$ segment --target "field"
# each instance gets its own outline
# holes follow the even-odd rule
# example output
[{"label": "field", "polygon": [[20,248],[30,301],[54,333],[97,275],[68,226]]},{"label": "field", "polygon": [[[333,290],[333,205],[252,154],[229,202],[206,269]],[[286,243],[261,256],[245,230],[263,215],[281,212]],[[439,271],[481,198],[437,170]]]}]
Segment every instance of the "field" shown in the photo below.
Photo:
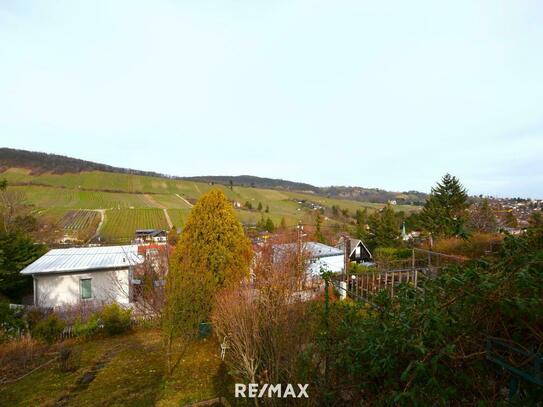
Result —
[{"label": "field", "polygon": [[186,208],[188,209],[168,209],[168,213],[173,224],[176,228],[183,228],[190,213],[190,209]]},{"label": "field", "polygon": [[[227,396],[233,387],[219,356],[220,348],[214,339],[205,339],[192,343],[172,376],[165,373],[165,360],[160,333],[152,330],[144,330],[119,336],[72,344],[73,350],[80,354],[80,366],[74,372],[61,372],[58,363],[52,363],[34,372],[15,383],[0,386],[0,405],[5,406],[114,406],[180,406],[221,396]],[[95,372],[94,380],[87,384],[81,384],[80,379],[90,372]],[[46,360],[52,358],[53,352]]]},{"label": "field", "polygon": [[108,242],[125,242],[130,240],[133,236],[136,229],[168,229],[168,225],[164,213],[162,209],[112,209],[106,211],[104,224],[100,232],[102,239]]},{"label": "field", "polygon": [[85,210],[78,211],[68,211],[59,222],[60,226],[67,230],[83,230],[88,228],[93,225],[97,226],[96,225],[99,221],[100,216],[98,212]]},{"label": "field", "polygon": [[[34,207],[33,213],[43,221],[57,224],[66,233],[78,231],[84,241],[98,232],[102,241],[109,242],[129,241],[133,236],[135,228],[167,228],[168,224],[164,211],[168,214],[173,225],[180,227],[184,226],[192,205],[202,194],[213,188],[221,189],[231,201],[238,202],[244,206],[248,201],[254,209],[240,208],[236,209],[236,213],[241,222],[247,225],[254,225],[263,217],[270,217],[277,226],[283,217],[288,225],[294,225],[299,222],[310,224],[314,223],[314,214],[307,206],[298,202],[303,201],[328,208],[335,206],[348,210],[351,215],[358,209],[366,208],[371,212],[384,206],[378,204],[339,199],[333,199],[308,193],[235,186],[231,188],[221,185],[137,175],[100,172],[96,171],[67,174],[50,174],[32,175],[28,170],[12,168],[0,174],[0,178],[6,178],[12,189],[23,193],[28,204]],[[397,205],[394,209],[409,212],[417,209],[416,207]],[[263,208],[269,207],[269,212],[255,210],[261,202]],[[97,232],[101,217],[100,212],[104,213],[104,223]],[[342,221],[326,219],[325,225]]]}]

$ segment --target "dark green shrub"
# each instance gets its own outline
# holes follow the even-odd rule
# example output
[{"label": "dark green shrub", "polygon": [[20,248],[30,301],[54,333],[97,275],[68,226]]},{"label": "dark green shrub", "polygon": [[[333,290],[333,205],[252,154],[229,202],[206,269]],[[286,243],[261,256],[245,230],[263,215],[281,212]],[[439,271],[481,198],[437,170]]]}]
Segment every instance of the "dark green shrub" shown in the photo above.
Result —
[{"label": "dark green shrub", "polygon": [[100,314],[104,327],[105,332],[109,335],[116,335],[124,332],[131,328],[131,310],[121,308],[118,304],[114,303],[103,308]]},{"label": "dark green shrub", "polygon": [[[327,404],[329,395],[335,400],[345,395],[341,390],[349,388],[360,405],[453,406],[476,405],[508,405],[501,389],[506,388],[511,377],[502,367],[488,361],[485,346],[488,338],[503,338],[515,348],[541,354],[541,328],[543,324],[543,229],[538,228],[518,237],[506,237],[499,255],[448,267],[433,278],[419,281],[418,289],[408,283],[397,286],[393,299],[385,291],[372,298],[373,307],[361,302],[334,302],[323,313],[323,334],[305,362],[305,371],[309,378],[304,382],[325,383],[320,404]],[[543,400],[543,390],[521,380],[518,405],[538,405],[537,401]],[[511,352],[504,352],[511,365],[520,366],[526,371],[532,371],[525,357]],[[324,360],[327,367],[326,375],[317,370]],[[321,359],[312,364],[313,358],[320,353]]]},{"label": "dark green shrub", "polygon": [[373,254],[377,261],[385,261],[400,260],[407,259],[411,257],[412,253],[411,249],[403,248],[380,247],[375,249]]},{"label": "dark green shrub", "polygon": [[375,267],[372,267],[360,264],[355,263],[351,263],[349,266],[349,273],[357,274],[367,272],[373,272],[377,271]]},{"label": "dark green shrub", "polygon": [[25,330],[25,325],[24,321],[22,317],[23,313],[21,310],[11,309],[7,302],[0,302],[0,343],[11,338],[18,336],[19,332]]},{"label": "dark green shrub", "polygon": [[60,319],[60,318],[53,313],[46,318],[38,322],[34,327],[32,331],[32,335],[36,338],[46,343],[51,344],[58,340],[65,326],[65,322]]}]

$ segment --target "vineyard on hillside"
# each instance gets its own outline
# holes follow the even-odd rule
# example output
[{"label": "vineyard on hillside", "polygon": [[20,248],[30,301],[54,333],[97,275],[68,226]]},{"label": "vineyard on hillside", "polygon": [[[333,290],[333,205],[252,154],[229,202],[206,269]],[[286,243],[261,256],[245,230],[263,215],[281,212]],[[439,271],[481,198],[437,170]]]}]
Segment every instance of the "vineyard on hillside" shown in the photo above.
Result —
[{"label": "vineyard on hillside", "polygon": [[94,235],[99,224],[101,217],[99,211],[83,210],[74,210],[66,212],[62,219],[59,221],[58,226],[64,230],[65,235],[80,241],[87,241]]},{"label": "vineyard on hillside", "polygon": [[100,233],[101,240],[110,243],[119,243],[131,241],[134,235],[135,230],[140,229],[168,229],[167,222],[162,209],[152,208],[147,209],[117,209],[107,210],[105,216],[105,221]]},{"label": "vineyard on hillside", "polygon": [[[155,229],[169,229],[166,212],[173,225],[180,229],[184,227],[192,206],[200,196],[213,189],[222,190],[235,208],[236,216],[246,227],[253,228],[264,218],[265,222],[269,217],[277,227],[284,221],[289,227],[299,222],[315,224],[315,209],[323,210],[323,227],[352,223],[357,210],[367,209],[369,213],[382,208],[383,204],[332,198],[316,194],[235,185],[231,187],[210,182],[199,182],[121,173],[112,173],[96,171],[63,174],[41,173],[37,174],[21,168],[11,168],[1,172],[0,179],[6,179],[10,190],[24,197],[23,201],[28,206],[40,225],[35,239],[48,243],[89,243],[123,243],[132,241],[136,229],[150,228]],[[413,206],[395,205],[395,210],[408,213],[418,209]],[[105,214],[104,220],[100,227],[101,212]]]},{"label": "vineyard on hillside", "polygon": [[168,209],[168,213],[173,224],[176,228],[183,228],[189,215],[191,210],[189,209]]},{"label": "vineyard on hillside", "polygon": [[61,220],[59,224],[63,229],[68,230],[82,230],[94,225],[94,229],[98,225],[100,218],[99,212],[93,211],[82,210],[80,211],[68,211]]},{"label": "vineyard on hillside", "polygon": [[94,209],[101,209],[144,208],[155,206],[142,194],[116,193],[104,191],[88,191],[39,186],[15,186],[11,188],[24,194],[28,203],[38,208]]}]

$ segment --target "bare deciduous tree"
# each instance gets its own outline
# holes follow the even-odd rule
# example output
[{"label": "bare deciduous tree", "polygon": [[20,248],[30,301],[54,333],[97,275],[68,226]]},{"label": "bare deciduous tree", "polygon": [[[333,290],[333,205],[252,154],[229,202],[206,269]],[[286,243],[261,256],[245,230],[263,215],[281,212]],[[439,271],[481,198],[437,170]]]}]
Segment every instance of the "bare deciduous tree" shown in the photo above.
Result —
[{"label": "bare deciduous tree", "polygon": [[[312,340],[312,335],[307,329],[306,321],[308,310],[308,303],[301,290],[305,277],[306,263],[303,250],[297,248],[297,244],[289,245],[293,250],[282,251],[279,256],[272,243],[268,243],[258,255],[253,265],[253,282],[224,290],[217,296],[212,318],[215,330],[221,340],[225,337],[229,347],[225,355],[225,360],[232,370],[238,373],[240,377],[250,382],[281,383],[292,382],[296,377],[296,367],[300,353],[308,342]],[[298,269],[301,263],[303,268],[303,273]]]},{"label": "bare deciduous tree", "polygon": [[23,192],[14,190],[10,188],[0,189],[0,211],[2,218],[2,226],[7,234],[12,231],[12,228],[17,218],[28,214],[28,206],[24,204],[26,199]]}]

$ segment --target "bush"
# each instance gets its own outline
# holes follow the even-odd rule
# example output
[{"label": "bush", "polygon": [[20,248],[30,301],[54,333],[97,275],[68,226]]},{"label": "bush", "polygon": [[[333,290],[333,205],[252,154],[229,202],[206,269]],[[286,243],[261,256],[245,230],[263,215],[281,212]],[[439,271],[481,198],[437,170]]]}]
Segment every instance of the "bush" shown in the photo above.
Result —
[{"label": "bush", "polygon": [[401,248],[381,247],[374,250],[374,257],[375,261],[379,267],[388,268],[404,268],[410,261],[412,254],[412,250],[407,248]]},{"label": "bush", "polygon": [[0,343],[10,339],[18,337],[20,332],[25,330],[25,325],[24,321],[22,317],[23,314],[21,310],[10,309],[8,302],[0,302]]},{"label": "bush", "polygon": [[105,332],[109,335],[116,335],[124,332],[130,329],[131,323],[131,310],[121,308],[118,304],[114,303],[105,307],[104,307],[100,314],[104,327]]},{"label": "bush", "polygon": [[[543,229],[537,229],[519,237],[507,237],[497,257],[448,266],[432,279],[420,280],[418,289],[408,284],[399,286],[392,299],[385,291],[372,299],[376,307],[369,307],[363,303],[335,302],[323,316],[324,335],[316,342],[320,347],[311,355],[322,355],[318,362],[327,361],[327,387],[336,400],[347,394],[341,389],[351,389],[352,400],[358,398],[361,405],[417,405],[421,406],[508,405],[501,390],[511,378],[499,365],[488,362],[485,347],[488,338],[503,338],[515,348],[541,354],[541,328],[543,324],[543,274],[540,269],[543,255]],[[536,405],[543,397],[543,389],[520,380],[521,388],[516,405]],[[511,364],[526,370],[530,369],[525,355],[503,349],[503,356]],[[323,378],[318,369],[319,364],[313,364],[306,370],[316,376],[308,382],[322,383]]]},{"label": "bush", "polygon": [[32,335],[36,338],[47,343],[47,344],[51,344],[58,340],[65,326],[65,322],[60,319],[60,318],[53,313],[46,318],[38,322],[35,326],[32,331]]},{"label": "bush", "polygon": [[93,314],[86,323],[82,322],[81,318],[79,317],[74,321],[73,330],[74,336],[87,340],[91,338],[98,331],[100,324],[100,319],[98,314]]},{"label": "bush", "polygon": [[357,274],[367,272],[373,272],[377,270],[373,267],[355,263],[351,263],[349,266],[349,273]]},{"label": "bush", "polygon": [[380,247],[374,250],[374,255],[377,260],[400,260],[407,259],[411,257],[412,253],[411,249],[405,248]]},{"label": "bush", "polygon": [[446,239],[442,239],[437,241],[434,246],[434,251],[454,255],[469,257],[471,258],[482,257],[486,255],[491,254],[501,247],[503,236],[494,234],[475,233],[468,239],[463,239],[454,237]]}]

